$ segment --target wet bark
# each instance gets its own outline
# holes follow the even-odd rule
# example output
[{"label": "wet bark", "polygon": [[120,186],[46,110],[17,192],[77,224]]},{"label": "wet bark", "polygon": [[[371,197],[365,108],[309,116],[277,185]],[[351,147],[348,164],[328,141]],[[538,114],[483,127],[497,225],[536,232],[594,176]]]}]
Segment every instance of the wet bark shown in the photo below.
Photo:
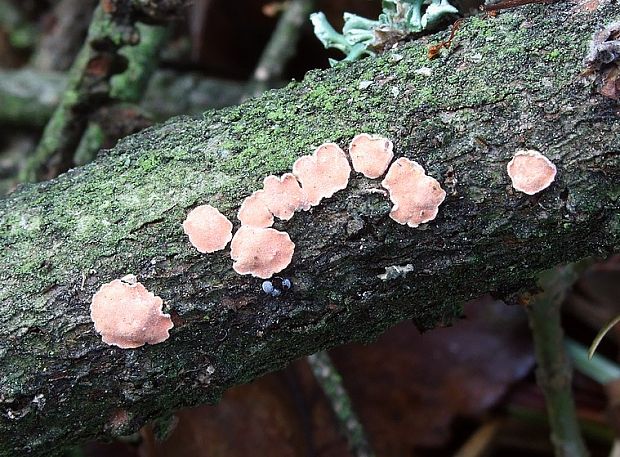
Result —
[{"label": "wet bark", "polygon": [[[309,74],[304,81],[232,108],[206,113],[203,119],[177,118],[128,138],[87,166],[69,172],[52,181],[21,187],[0,204],[0,455],[57,455],[64,445],[98,437],[127,434],[151,419],[168,415],[178,407],[216,401],[225,389],[281,367],[296,358],[349,341],[369,341],[400,320],[412,319],[425,330],[457,318],[461,302],[490,291],[502,298],[533,284],[539,270],[587,256],[606,257],[620,247],[620,120],[617,101],[604,98],[583,77],[583,60],[594,32],[618,17],[617,5],[602,3],[596,11],[581,11],[571,2],[549,6],[531,5],[491,18],[470,18],[461,26],[449,51],[429,62],[425,43],[416,43],[353,65]],[[390,203],[377,181],[355,176],[345,191],[275,227],[288,232],[296,245],[292,264],[280,275],[292,279],[292,290],[275,298],[262,293],[261,280],[234,273],[228,250],[203,256],[190,246],[180,226],[191,207],[209,202],[233,220],[243,198],[260,187],[264,176],[289,171],[295,159],[327,140],[346,146],[355,134],[365,131],[386,135],[395,141],[395,154],[419,161],[449,193],[435,221],[417,229],[399,225],[389,218]],[[90,298],[102,284],[132,272],[149,290],[162,297],[175,325],[167,342],[128,351],[103,344],[89,318]],[[533,197],[513,191],[504,168],[517,148],[537,148],[555,162],[559,173],[552,187]]]}]

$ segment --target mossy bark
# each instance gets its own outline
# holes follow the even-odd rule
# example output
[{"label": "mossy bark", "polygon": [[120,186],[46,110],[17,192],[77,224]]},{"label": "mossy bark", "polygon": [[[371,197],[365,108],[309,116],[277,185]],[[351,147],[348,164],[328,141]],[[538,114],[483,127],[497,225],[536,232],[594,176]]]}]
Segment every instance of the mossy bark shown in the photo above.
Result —
[{"label": "mossy bark", "polygon": [[[56,455],[63,445],[106,435],[129,433],[145,421],[171,413],[175,408],[216,401],[225,389],[279,368],[298,357],[351,340],[368,341],[399,321],[412,319],[424,329],[459,317],[459,303],[490,291],[502,296],[533,285],[538,271],[586,256],[606,256],[620,248],[620,121],[617,102],[603,98],[581,80],[582,64],[592,33],[619,16],[616,4],[601,5],[595,12],[578,12],[569,1],[550,6],[532,5],[492,18],[471,18],[463,23],[448,54],[429,62],[422,42],[349,66],[309,74],[305,80],[233,108],[206,113],[203,119],[179,118],[125,139],[88,165],[41,184],[24,186],[0,203],[0,427],[0,455]],[[327,140],[344,146],[359,132],[381,133],[394,140],[396,154],[417,160],[449,192],[436,220],[417,229],[400,226],[389,218],[390,203],[376,181],[355,177],[346,190],[275,228],[286,230],[297,245],[292,263],[281,275],[292,279],[292,290],[275,299],[261,292],[261,280],[234,273],[227,250],[203,256],[190,246],[180,224],[194,205],[210,202],[233,220],[242,199],[261,185],[264,176],[289,171],[295,159]],[[162,297],[175,323],[169,341],[127,351],[102,344],[88,316],[91,297],[103,283],[133,272],[149,290]],[[542,150],[559,168],[555,183],[541,194],[531,197],[512,191],[505,168],[517,147]],[[416,71],[429,67],[431,76]],[[394,266],[408,265],[406,274]]]}]

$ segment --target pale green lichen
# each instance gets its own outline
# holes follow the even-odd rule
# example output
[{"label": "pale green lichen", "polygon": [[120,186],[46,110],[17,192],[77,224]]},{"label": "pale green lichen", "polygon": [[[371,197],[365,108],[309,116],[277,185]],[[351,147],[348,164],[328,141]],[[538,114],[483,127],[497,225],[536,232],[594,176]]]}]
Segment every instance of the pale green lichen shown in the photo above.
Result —
[{"label": "pale green lichen", "polygon": [[[446,0],[431,0],[431,4],[425,5],[425,0],[382,0],[382,11],[377,20],[372,20],[350,13],[344,13],[344,24],[342,34],[338,33],[329,23],[324,13],[320,12],[312,14],[310,18],[314,27],[314,33],[323,44],[325,48],[335,48],[347,55],[342,61],[354,61],[366,55],[373,56],[388,46],[427,29],[447,15],[458,14],[458,10]],[[339,62],[334,59],[328,59],[332,67]]]}]

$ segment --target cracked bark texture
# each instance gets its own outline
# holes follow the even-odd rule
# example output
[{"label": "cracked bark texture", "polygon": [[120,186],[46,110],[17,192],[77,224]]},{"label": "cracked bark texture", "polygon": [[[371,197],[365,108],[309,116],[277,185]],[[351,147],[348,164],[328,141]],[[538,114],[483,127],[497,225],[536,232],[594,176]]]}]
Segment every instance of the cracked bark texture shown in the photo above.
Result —
[{"label": "cracked bark texture", "polygon": [[[600,97],[580,76],[592,33],[619,17],[617,3],[601,4],[596,11],[579,11],[571,1],[548,6],[531,5],[491,18],[468,18],[461,27],[449,52],[430,62],[424,43],[414,43],[378,58],[331,70],[310,73],[304,80],[235,107],[206,113],[202,119],[178,118],[123,140],[93,163],[48,182],[23,186],[0,203],[0,386],[0,455],[57,455],[65,445],[93,438],[130,433],[148,420],[168,415],[176,408],[216,401],[225,389],[286,365],[293,359],[352,340],[369,341],[400,320],[412,319],[423,329],[458,318],[461,302],[489,291],[501,297],[533,285],[538,271],[586,256],[608,256],[620,246],[620,119],[617,102]],[[261,186],[264,176],[289,171],[295,159],[328,140],[345,147],[357,132],[379,133],[394,140],[396,155],[418,160],[449,192],[436,220],[418,229],[398,225],[389,218],[390,200],[378,190],[380,181],[355,177],[345,191],[275,227],[288,232],[297,246],[292,263],[281,275],[292,279],[293,289],[276,299],[261,292],[261,280],[235,274],[227,250],[203,256],[190,246],[180,224],[195,204],[211,203],[233,220],[242,199]],[[148,289],[163,298],[175,324],[168,342],[126,351],[102,343],[89,318],[90,298],[103,283],[133,272]],[[512,191],[505,168],[516,148],[538,148],[559,166],[555,184],[533,198]],[[415,71],[430,67],[430,77]],[[431,40],[448,37],[445,31]]]}]

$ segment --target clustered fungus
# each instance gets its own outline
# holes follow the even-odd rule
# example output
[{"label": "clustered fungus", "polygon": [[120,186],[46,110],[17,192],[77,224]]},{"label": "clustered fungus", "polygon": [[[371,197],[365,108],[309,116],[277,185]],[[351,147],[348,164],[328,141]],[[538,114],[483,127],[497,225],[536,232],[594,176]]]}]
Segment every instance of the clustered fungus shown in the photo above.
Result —
[{"label": "clustered fungus", "polygon": [[317,206],[323,198],[327,198],[332,196],[338,191],[346,188],[348,184],[351,168],[344,152],[336,143],[325,143],[317,148],[311,156],[304,156],[299,158],[293,165],[293,173],[301,183],[302,189],[306,194],[308,203],[312,206]]},{"label": "clustered fungus", "polygon": [[265,294],[269,295],[273,297],[277,297],[281,295],[285,292],[291,289],[292,283],[290,279],[286,278],[275,277],[270,280],[267,280],[263,282],[261,287]]},{"label": "clustered fungus", "polygon": [[231,244],[231,257],[234,261],[233,268],[238,274],[249,274],[255,277],[266,279],[286,268],[291,262],[295,246],[287,233],[270,228],[259,228],[242,225],[233,238]]},{"label": "clustered fungus", "polygon": [[354,170],[369,178],[373,179],[378,178],[384,174],[393,158],[393,144],[389,139],[379,136],[362,133],[354,137],[349,146],[349,152]]},{"label": "clustered fungus", "polygon": [[90,313],[97,332],[101,334],[103,342],[125,349],[141,347],[145,344],[155,344],[165,341],[169,336],[169,330],[174,326],[169,314],[162,313],[162,299],[147,290],[137,279],[134,275],[127,275],[121,279],[117,279],[103,285],[93,297],[91,302]]},{"label": "clustered fungus", "polygon": [[438,207],[445,199],[446,193],[441,187],[438,181],[431,177],[426,175],[423,167],[414,161],[401,157],[392,164],[385,178],[380,184],[389,191],[390,199],[394,204],[389,216],[399,224],[406,224],[411,227],[417,227],[421,224],[432,220],[438,215]]},{"label": "clustered fungus", "polygon": [[[335,143],[325,143],[317,148],[312,155],[300,157],[293,165],[292,174],[265,177],[263,187],[245,199],[238,212],[241,226],[233,237],[231,222],[213,206],[203,205],[194,208],[183,223],[183,228],[193,246],[202,253],[211,253],[225,248],[231,239],[231,255],[234,271],[267,280],[262,283],[262,291],[276,298],[292,287],[291,280],[272,276],[286,268],[291,262],[295,246],[287,233],[272,228],[274,217],[289,221],[296,211],[309,209],[347,187],[351,171],[348,159],[343,150]],[[388,172],[380,184],[387,190],[393,205],[389,216],[398,223],[412,227],[434,220],[446,196],[438,181],[425,173],[423,166],[402,156],[390,165],[393,158],[393,143],[387,138],[363,133],[356,136],[350,143],[349,151],[354,170],[369,178],[376,179]],[[134,348],[166,340],[173,325],[170,315],[162,313],[162,299],[149,292],[132,274],[103,285],[92,298],[91,317],[104,342],[122,348]],[[532,195],[548,187],[555,178],[556,168],[550,160],[536,150],[518,150],[507,167],[514,189]],[[402,268],[405,273],[410,270],[408,265]]]},{"label": "clustered fungus", "polygon": [[295,176],[290,173],[286,173],[279,178],[275,176],[269,176],[264,179],[263,190],[258,192],[258,197],[267,207],[275,217],[284,220],[290,220],[295,212],[299,210],[308,210],[310,206],[307,201],[307,196],[300,186]]},{"label": "clustered fungus", "polygon": [[507,166],[507,172],[511,179],[514,189],[525,193],[529,195],[533,195],[545,189],[554,181],[557,171],[555,166],[549,159],[539,152],[535,150],[517,150],[514,156]]},{"label": "clustered fungus", "polygon": [[264,228],[271,227],[274,221],[273,214],[260,197],[260,190],[245,198],[238,212],[238,219],[241,221],[242,225],[259,228]]},{"label": "clustered fungus", "polygon": [[183,223],[184,232],[189,236],[190,243],[201,253],[211,253],[225,248],[228,243],[232,238],[232,231],[233,225],[227,218],[211,205],[202,205],[193,209],[188,215],[186,219]]}]

